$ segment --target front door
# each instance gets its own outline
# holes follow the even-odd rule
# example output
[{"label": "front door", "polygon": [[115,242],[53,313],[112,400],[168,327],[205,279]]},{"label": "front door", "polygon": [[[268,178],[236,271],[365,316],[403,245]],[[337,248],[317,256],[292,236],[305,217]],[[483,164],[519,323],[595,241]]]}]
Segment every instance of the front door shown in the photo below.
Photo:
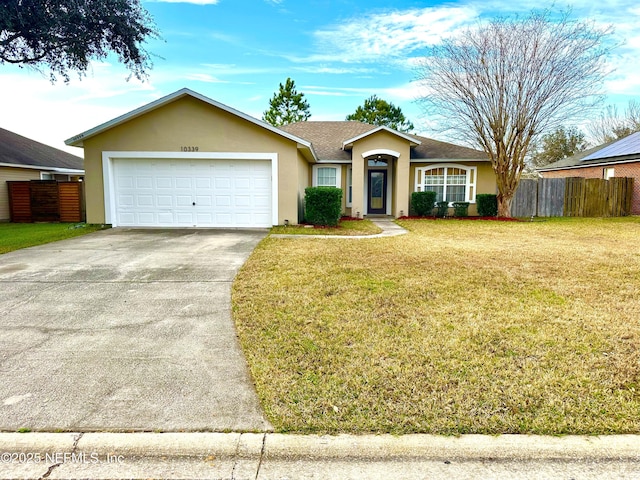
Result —
[{"label": "front door", "polygon": [[386,214],[386,207],[387,199],[386,201],[387,183],[387,170],[368,170],[368,214]]}]

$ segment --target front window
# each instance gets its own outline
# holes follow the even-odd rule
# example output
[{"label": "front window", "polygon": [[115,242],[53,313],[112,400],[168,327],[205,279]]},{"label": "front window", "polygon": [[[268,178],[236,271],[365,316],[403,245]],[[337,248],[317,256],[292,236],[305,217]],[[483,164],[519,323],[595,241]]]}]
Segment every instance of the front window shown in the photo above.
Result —
[{"label": "front window", "polygon": [[320,186],[340,188],[341,178],[341,166],[314,166],[314,171],[313,186],[321,187]]},{"label": "front window", "polygon": [[416,168],[416,180],[415,191],[432,191],[436,192],[436,201],[461,202],[475,202],[476,167],[472,167],[452,164],[439,166],[421,167]]}]

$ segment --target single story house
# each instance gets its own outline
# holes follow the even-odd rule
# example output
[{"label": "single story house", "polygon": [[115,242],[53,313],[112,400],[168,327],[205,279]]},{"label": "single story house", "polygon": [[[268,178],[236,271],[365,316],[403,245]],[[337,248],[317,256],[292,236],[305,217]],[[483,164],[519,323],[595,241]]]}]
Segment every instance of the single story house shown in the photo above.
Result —
[{"label": "single story house", "polygon": [[52,180],[60,180],[64,181],[79,180],[84,174],[83,158],[43,144],[4,129],[0,128],[0,221],[9,221],[10,215],[7,181]]},{"label": "single story house", "polygon": [[471,202],[470,213],[474,214],[476,193],[495,193],[496,185],[490,163],[483,152],[359,122],[303,122],[277,128],[188,89],[182,89],[69,139],[66,144],[84,148],[87,222],[117,226],[194,227],[267,227],[277,224],[296,224],[302,221],[305,188],[309,186],[333,186],[343,189],[343,209],[345,214],[354,216],[383,215],[401,216],[409,214],[410,192],[434,189],[445,200]]},{"label": "single story house", "polygon": [[640,215],[640,131],[618,140],[610,142],[585,151],[538,169],[539,174],[544,178],[557,178],[572,177],[595,178],[629,177],[634,178],[631,213],[635,215]]}]

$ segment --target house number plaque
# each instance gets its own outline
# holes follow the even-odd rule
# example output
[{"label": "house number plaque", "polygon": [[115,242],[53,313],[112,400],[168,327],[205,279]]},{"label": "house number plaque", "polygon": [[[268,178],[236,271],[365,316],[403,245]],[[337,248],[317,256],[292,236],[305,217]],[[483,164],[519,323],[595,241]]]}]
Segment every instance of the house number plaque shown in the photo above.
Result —
[{"label": "house number plaque", "polygon": [[199,147],[197,146],[181,146],[180,149],[181,152],[197,152],[199,151]]}]

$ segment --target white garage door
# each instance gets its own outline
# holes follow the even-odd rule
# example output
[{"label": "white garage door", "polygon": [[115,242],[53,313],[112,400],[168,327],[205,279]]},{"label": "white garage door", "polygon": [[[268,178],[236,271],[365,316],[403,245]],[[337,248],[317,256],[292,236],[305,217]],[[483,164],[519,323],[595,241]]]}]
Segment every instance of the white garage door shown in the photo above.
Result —
[{"label": "white garage door", "polygon": [[197,227],[270,227],[272,221],[271,162],[263,160],[179,159],[134,159],[118,158],[113,162],[116,222],[118,226]]}]

